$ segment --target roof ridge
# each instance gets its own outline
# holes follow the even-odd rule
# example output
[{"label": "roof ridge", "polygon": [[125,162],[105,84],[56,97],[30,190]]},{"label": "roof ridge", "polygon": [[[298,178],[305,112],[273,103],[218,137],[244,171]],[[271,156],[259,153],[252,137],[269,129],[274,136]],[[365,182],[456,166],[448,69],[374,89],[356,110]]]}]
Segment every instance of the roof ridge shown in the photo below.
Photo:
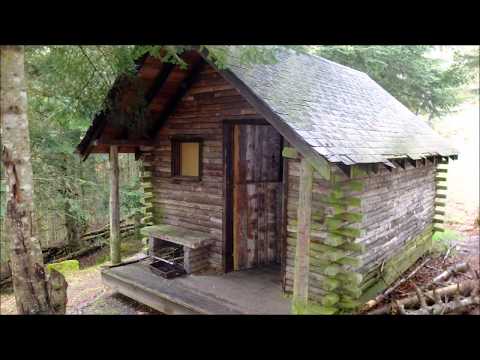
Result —
[{"label": "roof ridge", "polygon": [[319,55],[310,53],[308,52],[301,51],[297,51],[293,49],[286,49],[295,53],[311,57],[317,60],[323,61],[339,67],[345,68],[346,70],[366,76],[371,79],[369,75],[367,73],[353,68],[334,61],[328,59]]}]

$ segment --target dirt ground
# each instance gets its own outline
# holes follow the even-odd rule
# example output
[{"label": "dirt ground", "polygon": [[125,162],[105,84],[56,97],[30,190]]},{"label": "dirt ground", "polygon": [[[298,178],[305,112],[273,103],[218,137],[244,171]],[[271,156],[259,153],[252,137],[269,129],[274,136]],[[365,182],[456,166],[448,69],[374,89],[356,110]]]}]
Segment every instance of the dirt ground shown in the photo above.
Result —
[{"label": "dirt ground", "polygon": [[[136,302],[120,294],[114,292],[102,284],[100,273],[100,267],[106,261],[108,253],[108,247],[80,259],[80,270],[68,272],[64,274],[68,284],[67,293],[68,300],[67,307],[67,315],[132,315],[161,314],[156,311],[142,304]],[[12,287],[10,286],[0,290],[0,314],[5,315],[16,314],[15,301]],[[142,244],[138,239],[130,238],[125,241],[122,246],[126,259],[141,250]]]},{"label": "dirt ground", "polygon": [[[106,249],[80,260],[81,270],[70,272],[65,274],[68,285],[68,294],[67,315],[155,315],[160,313],[146,306],[114,292],[102,284],[100,273],[101,264],[97,263],[105,257]],[[451,245],[451,250],[447,258],[444,253],[429,257],[430,261],[412,277],[411,281],[420,286],[426,284],[435,276],[439,274],[449,266],[462,261],[467,261],[475,270],[480,270],[480,237],[477,229],[472,229],[469,233],[463,233],[463,237]],[[16,313],[14,296],[11,288],[5,288],[0,293],[0,314],[4,315]],[[409,282],[403,284],[391,294],[391,298],[400,299],[413,290],[413,285]],[[461,281],[472,275],[468,274],[458,274],[451,279],[455,281]],[[408,270],[404,274],[408,274],[426,258],[422,258]],[[480,308],[470,308],[470,314],[480,314]]]}]

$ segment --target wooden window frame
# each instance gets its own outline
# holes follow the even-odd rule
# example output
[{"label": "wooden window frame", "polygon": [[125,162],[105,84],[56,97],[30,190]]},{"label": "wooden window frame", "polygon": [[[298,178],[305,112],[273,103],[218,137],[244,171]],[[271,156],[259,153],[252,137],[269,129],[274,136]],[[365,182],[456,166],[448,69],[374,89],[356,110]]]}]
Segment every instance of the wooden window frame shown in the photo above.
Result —
[{"label": "wooden window frame", "polygon": [[[171,178],[175,180],[190,181],[201,181],[202,177],[203,163],[203,138],[186,136],[176,136],[170,138],[171,144]],[[182,143],[198,143],[199,147],[199,157],[198,172],[198,176],[184,176],[180,175],[181,167],[181,156],[180,152]]]}]

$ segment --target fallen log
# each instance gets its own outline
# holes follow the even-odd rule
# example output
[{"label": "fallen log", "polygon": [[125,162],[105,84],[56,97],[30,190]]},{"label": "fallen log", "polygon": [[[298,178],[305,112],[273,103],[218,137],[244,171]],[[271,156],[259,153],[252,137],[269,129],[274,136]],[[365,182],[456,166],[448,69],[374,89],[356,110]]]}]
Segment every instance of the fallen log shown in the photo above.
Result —
[{"label": "fallen log", "polygon": [[104,246],[104,244],[97,244],[80,250],[72,253],[68,255],[58,259],[54,259],[53,263],[60,262],[67,260],[69,260],[76,257],[79,257],[86,254],[96,250]]},{"label": "fallen log", "polygon": [[[108,224],[107,224],[98,229],[91,231],[82,235],[85,236],[83,237],[88,236],[98,234],[106,232],[109,232],[110,225]],[[120,226],[121,228],[127,226],[135,226],[135,223],[126,223],[126,220],[124,219],[120,221]]]},{"label": "fallen log", "polygon": [[[87,233],[86,233],[82,236],[82,240],[89,240],[97,237],[101,237],[108,236],[110,232],[108,227],[102,230],[99,230]],[[120,226],[120,229],[123,230],[133,229],[135,228],[135,224],[125,224]]]},{"label": "fallen log", "polygon": [[[96,239],[102,239],[106,241],[109,239],[110,235],[109,231],[106,231],[106,232],[93,235],[85,237],[86,236],[82,237],[82,240],[86,242],[92,242]],[[132,225],[128,225],[130,226],[121,227],[120,229],[120,233],[123,234],[127,233],[132,232],[136,229],[136,227]]]},{"label": "fallen log", "polygon": [[431,284],[439,285],[440,284],[445,281],[449,278],[456,273],[464,272],[468,272],[469,266],[466,262],[462,262],[451,266],[446,270],[437,276],[433,279]]},{"label": "fallen log", "polygon": [[440,315],[447,314],[464,310],[468,307],[474,305],[480,305],[480,283],[478,277],[469,297],[462,298],[460,296],[459,288],[457,285],[457,291],[455,294],[454,299],[449,301],[445,297],[445,301],[442,301],[441,297],[434,289],[433,294],[433,298],[434,304],[430,306],[427,304],[425,296],[418,286],[415,285],[415,291],[421,307],[417,310],[405,310],[405,307],[397,302],[394,302],[394,304],[400,314],[405,315]]},{"label": "fallen log", "polygon": [[462,299],[454,300],[444,303],[436,303],[431,306],[423,306],[417,310],[406,310],[401,305],[399,308],[399,312],[404,315],[436,315],[447,314],[464,310],[470,306],[475,305],[480,305],[480,296],[471,296]]},{"label": "fallen log", "polygon": [[[478,284],[479,280],[475,279],[476,280],[469,280],[455,284],[429,291],[424,294],[426,298],[432,299],[436,296],[444,297],[444,296],[457,294],[464,295],[468,295]],[[415,305],[419,305],[419,299],[416,293],[397,301],[396,300],[396,304],[388,304],[367,313],[369,315],[375,315],[388,314],[392,312],[396,307],[410,307]]]}]

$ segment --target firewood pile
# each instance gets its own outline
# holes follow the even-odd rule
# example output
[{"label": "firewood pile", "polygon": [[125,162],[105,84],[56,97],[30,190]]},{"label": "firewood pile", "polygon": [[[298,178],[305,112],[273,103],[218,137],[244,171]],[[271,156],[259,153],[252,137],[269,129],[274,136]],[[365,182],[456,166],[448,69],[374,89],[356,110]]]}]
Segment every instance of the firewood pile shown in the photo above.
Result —
[{"label": "firewood pile", "polygon": [[[480,307],[480,276],[479,272],[472,268],[465,262],[454,263],[445,270],[420,286],[411,280],[422,268],[429,267],[427,264],[431,259],[427,259],[406,276],[402,278],[394,284],[382,294],[371,300],[361,309],[361,313],[371,315],[389,314],[404,315],[426,315],[459,314],[467,312],[473,307]],[[403,285],[407,285],[414,290],[404,294],[400,300],[390,295]],[[458,280],[459,276],[466,280]]]}]

